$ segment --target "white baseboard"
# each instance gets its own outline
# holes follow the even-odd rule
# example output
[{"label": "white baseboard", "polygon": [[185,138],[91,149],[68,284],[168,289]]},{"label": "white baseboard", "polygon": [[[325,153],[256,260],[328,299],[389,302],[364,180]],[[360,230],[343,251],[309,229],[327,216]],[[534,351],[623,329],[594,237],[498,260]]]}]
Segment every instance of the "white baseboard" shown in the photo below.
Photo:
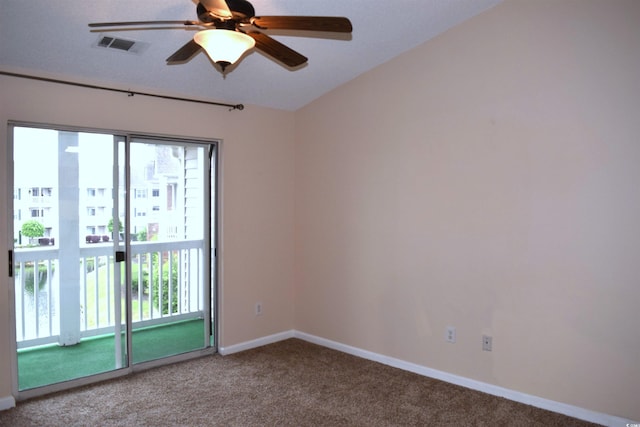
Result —
[{"label": "white baseboard", "polygon": [[294,336],[294,331],[290,330],[248,341],[241,343],[223,347],[218,347],[218,352],[223,356],[259,347],[281,341],[295,337]]},{"label": "white baseboard", "polygon": [[[400,369],[486,393],[554,412],[602,425],[614,427],[639,424],[638,422],[611,415],[605,414],[523,393],[430,368],[344,344],[295,330],[291,330],[224,347],[219,347],[218,352],[224,356],[278,342],[291,338],[296,338],[362,358]],[[13,396],[0,398],[0,410],[5,410],[15,407],[15,400]]]},{"label": "white baseboard", "polygon": [[542,398],[452,374],[361,349],[295,330],[294,337],[332,349],[414,373],[465,387],[470,389],[505,398],[514,401],[591,422],[607,426],[618,427],[638,423],[631,420],[626,419]]},{"label": "white baseboard", "polygon": [[9,396],[7,397],[1,397],[0,400],[0,411],[9,409],[14,408],[16,404],[15,400],[13,396]]},{"label": "white baseboard", "polygon": [[[615,427],[638,424],[638,422],[623,418],[593,411],[579,407],[539,397],[460,376],[437,370],[391,357],[358,348],[299,331],[290,330],[237,344],[226,347],[220,347],[218,351],[223,355],[227,355],[255,348],[291,338],[296,338],[372,361],[457,385],[539,408],[562,414],[586,421],[608,426]],[[0,399],[0,409],[2,403]]]}]

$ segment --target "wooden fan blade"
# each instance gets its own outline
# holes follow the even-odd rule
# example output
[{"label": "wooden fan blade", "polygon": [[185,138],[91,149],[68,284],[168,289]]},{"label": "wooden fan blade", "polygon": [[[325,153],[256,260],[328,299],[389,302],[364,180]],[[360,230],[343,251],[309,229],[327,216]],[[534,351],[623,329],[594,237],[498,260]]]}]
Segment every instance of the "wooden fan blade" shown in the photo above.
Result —
[{"label": "wooden fan blade", "polygon": [[298,16],[262,16],[253,18],[252,22],[258,27],[265,30],[276,29],[299,30],[312,31],[316,31],[337,32],[348,33],[352,32],[352,25],[349,19],[344,17]]},{"label": "wooden fan blade", "polygon": [[197,53],[203,48],[199,45],[192,39],[180,48],[169,57],[166,60],[168,64],[174,63],[178,63],[185,62],[189,60]]},{"label": "wooden fan blade", "polygon": [[200,4],[209,12],[218,17],[223,18],[231,18],[232,14],[225,0],[199,0]]},{"label": "wooden fan blade", "polygon": [[251,32],[247,34],[252,37],[256,42],[255,47],[266,54],[291,67],[297,67],[307,62],[308,58],[272,38],[265,34],[257,32]]},{"label": "wooden fan blade", "polygon": [[181,20],[183,21],[175,20],[162,20],[158,21],[136,21],[114,22],[89,23],[88,27],[104,27],[127,26],[155,25],[182,25],[187,26],[200,25],[202,24],[196,21]]}]

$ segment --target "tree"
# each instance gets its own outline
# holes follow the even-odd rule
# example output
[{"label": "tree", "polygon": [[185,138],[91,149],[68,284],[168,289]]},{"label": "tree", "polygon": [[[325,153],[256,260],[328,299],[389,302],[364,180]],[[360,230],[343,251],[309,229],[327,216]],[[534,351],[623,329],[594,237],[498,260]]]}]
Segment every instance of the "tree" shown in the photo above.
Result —
[{"label": "tree", "polygon": [[140,241],[147,241],[147,231],[145,228],[137,233],[137,240]]},{"label": "tree", "polygon": [[[107,227],[110,233],[113,233],[113,228],[114,223],[113,218],[110,218]],[[123,231],[123,227],[122,223],[119,218],[118,223],[118,232]]]},{"label": "tree", "polygon": [[45,229],[44,225],[39,222],[35,220],[29,220],[24,223],[21,229],[22,235],[31,238],[40,237],[44,236]]}]

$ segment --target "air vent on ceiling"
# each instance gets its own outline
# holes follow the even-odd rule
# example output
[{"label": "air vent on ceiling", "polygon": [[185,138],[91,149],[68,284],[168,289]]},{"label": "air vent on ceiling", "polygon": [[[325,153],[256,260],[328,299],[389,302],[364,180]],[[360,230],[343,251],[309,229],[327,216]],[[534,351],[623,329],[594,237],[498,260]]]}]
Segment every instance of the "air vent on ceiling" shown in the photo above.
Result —
[{"label": "air vent on ceiling", "polygon": [[130,40],[108,36],[100,35],[98,39],[94,45],[96,47],[119,50],[125,52],[136,54],[140,54],[148,47],[148,43],[132,40]]}]

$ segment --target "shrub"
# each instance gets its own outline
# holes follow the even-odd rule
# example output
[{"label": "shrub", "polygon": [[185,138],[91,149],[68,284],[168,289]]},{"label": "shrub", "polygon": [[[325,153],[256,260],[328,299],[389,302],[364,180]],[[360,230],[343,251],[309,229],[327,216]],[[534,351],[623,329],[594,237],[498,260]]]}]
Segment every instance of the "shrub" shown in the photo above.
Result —
[{"label": "shrub", "polygon": [[[151,254],[151,267],[153,271],[153,281],[152,285],[153,295],[153,303],[157,310],[161,310],[162,314],[167,314],[176,312],[178,308],[178,269],[177,256],[173,255],[172,263],[171,281],[172,287],[171,312],[169,306],[169,262],[165,262],[162,268],[162,277],[158,278],[158,268],[159,258],[157,253]],[[132,293],[139,293],[141,288],[144,295],[148,295],[150,278],[149,269],[147,263],[142,263],[142,268],[138,263],[133,263],[131,271],[132,275],[131,282]],[[160,288],[162,291],[162,301],[160,301]],[[142,279],[142,289],[140,286],[140,279]],[[162,287],[158,286],[161,281]]]},{"label": "shrub", "polygon": [[[163,314],[175,313],[178,309],[178,264],[176,255],[172,254],[171,273],[171,279],[169,276],[169,262],[164,263],[162,270],[162,276],[161,280],[162,286],[162,301],[160,301],[159,288],[159,277],[154,277],[153,290],[153,300],[155,307],[159,308]],[[171,308],[169,308],[169,280],[171,283]],[[157,254],[154,254],[154,260],[153,264],[157,266]]]},{"label": "shrub", "polygon": [[[140,288],[139,279],[139,265],[136,263],[134,263],[131,270],[132,274],[132,291],[135,295],[138,293]],[[146,267],[145,269],[143,265],[142,274],[142,279],[143,283],[142,290],[143,294],[148,294],[149,284],[149,273]]]},{"label": "shrub", "polygon": [[[25,288],[28,293],[32,295],[34,294],[34,287],[36,278],[34,272],[35,269],[33,263],[25,264],[24,271],[20,274],[24,274],[24,278]],[[43,290],[47,282],[48,275],[47,266],[42,264],[38,266],[38,272],[37,277],[38,287],[39,291]],[[54,271],[52,265],[52,273]]]}]

